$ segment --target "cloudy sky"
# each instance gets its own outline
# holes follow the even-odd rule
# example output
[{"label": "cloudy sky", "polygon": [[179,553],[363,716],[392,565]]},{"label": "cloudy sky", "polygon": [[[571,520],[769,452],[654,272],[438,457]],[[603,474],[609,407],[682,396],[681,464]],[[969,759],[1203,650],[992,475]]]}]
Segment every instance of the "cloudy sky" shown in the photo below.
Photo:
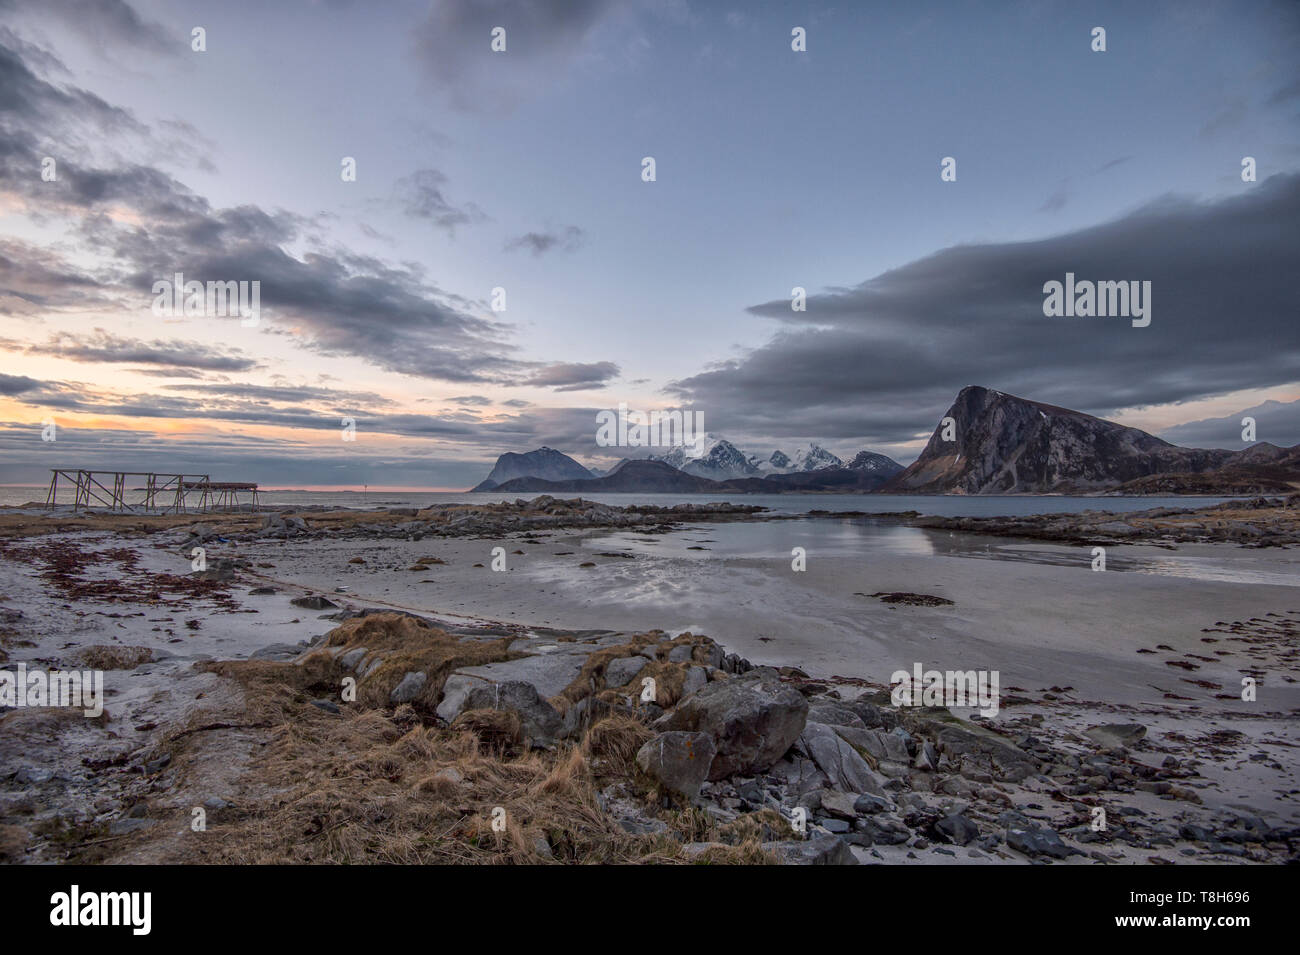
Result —
[{"label": "cloudy sky", "polygon": [[[275,487],[468,487],[482,478],[498,452],[552,445],[595,465],[616,460],[593,443],[600,408],[695,408],[709,429],[756,453],[817,442],[847,456],[866,446],[910,462],[961,386],[975,383],[1113,418],[1188,445],[1240,447],[1241,415],[1257,417],[1260,439],[1291,446],[1300,432],[1300,4],[1262,2],[713,3],[700,0],[444,0],[375,4],[358,1],[0,0],[0,484],[43,483],[51,466],[200,471]],[[1152,323],[1043,316],[1043,284],[1069,272],[1082,279],[1151,281]],[[179,272],[198,281],[260,281],[261,318],[155,315],[153,284]],[[790,309],[793,287],[807,289],[807,311]],[[940,180],[943,157],[956,159],[956,181]],[[356,441],[342,441],[341,418],[355,418]],[[1256,182],[1242,181],[1242,157],[1255,159]],[[1106,28],[1106,52],[1092,51],[1095,26]],[[805,29],[807,51],[791,50],[793,28]],[[656,181],[642,181],[643,157],[655,158]],[[505,28],[506,51],[492,51],[493,28]]]}]

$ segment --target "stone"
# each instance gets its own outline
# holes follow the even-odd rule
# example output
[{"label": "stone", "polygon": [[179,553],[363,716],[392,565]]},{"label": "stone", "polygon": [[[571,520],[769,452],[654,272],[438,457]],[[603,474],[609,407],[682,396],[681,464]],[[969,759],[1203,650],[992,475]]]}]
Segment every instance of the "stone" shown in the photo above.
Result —
[{"label": "stone", "polygon": [[762,844],[762,849],[775,855],[786,865],[858,865],[857,858],[852,853],[848,842],[840,836],[832,835],[824,835],[796,841],[766,842]]},{"label": "stone", "polygon": [[417,698],[422,690],[427,680],[427,674],[419,671],[413,671],[405,674],[390,694],[390,702],[397,704],[408,703]]},{"label": "stone", "polygon": [[292,605],[311,610],[320,610],[336,608],[338,605],[323,596],[314,594],[301,597],[295,598],[290,601]]},{"label": "stone", "polygon": [[1042,827],[1030,826],[1022,828],[1012,827],[1007,829],[1006,840],[1009,847],[1030,856],[1046,855],[1053,858],[1064,859],[1070,855],[1070,850],[1055,831]]},{"label": "stone", "polygon": [[886,797],[869,793],[865,793],[858,796],[853,806],[854,813],[858,815],[872,815],[893,810],[894,806]]},{"label": "stone", "polygon": [[693,799],[699,794],[701,785],[707,780],[716,752],[712,737],[702,732],[669,731],[660,734],[645,743],[637,753],[636,761],[641,770],[671,791]]},{"label": "stone", "polygon": [[684,680],[680,698],[684,699],[692,695],[708,684],[707,670],[700,666],[689,667]]},{"label": "stone", "polygon": [[936,835],[946,841],[955,845],[964,846],[979,836],[979,830],[977,825],[965,816],[959,813],[955,813],[944,817],[936,822],[933,827]]},{"label": "stone", "polygon": [[339,706],[333,701],[326,699],[315,699],[310,701],[310,705],[314,706],[322,710],[332,714],[337,715],[341,712]]},{"label": "stone", "polygon": [[719,780],[738,773],[750,775],[766,771],[781,758],[803,731],[808,707],[806,699],[794,689],[781,683],[773,671],[753,671],[741,677],[710,683],[654,723],[654,728],[660,731],[677,730],[709,733],[717,750],[708,779]]},{"label": "stone", "polygon": [[540,696],[536,687],[529,683],[517,680],[493,685],[480,685],[471,688],[466,696],[465,709],[488,709],[513,711],[518,715],[524,735],[536,746],[551,747],[564,733],[563,717],[549,703]]},{"label": "stone", "polygon": [[355,648],[344,653],[338,658],[340,665],[349,670],[354,670],[357,666],[368,653],[368,648]]},{"label": "stone", "polygon": [[612,660],[606,665],[605,674],[605,685],[609,688],[617,688],[624,687],[635,678],[648,663],[646,658],[639,656],[631,656]]},{"label": "stone", "polygon": [[858,814],[856,804],[861,795],[857,793],[845,793],[834,790],[824,790],[821,795],[821,809],[828,814],[842,819],[851,820],[855,819]]},{"label": "stone", "polygon": [[876,774],[856,750],[837,734],[834,728],[822,724],[809,722],[798,739],[800,746],[829,778],[835,788],[848,792],[882,794],[882,785]]},{"label": "stone", "polygon": [[283,643],[275,643],[258,649],[250,655],[250,659],[267,660],[282,662],[291,660],[302,654],[302,648],[297,646]]},{"label": "stone", "polygon": [[1105,724],[1088,728],[1084,734],[1105,749],[1116,749],[1130,747],[1145,736],[1147,731],[1145,725],[1135,724]]}]

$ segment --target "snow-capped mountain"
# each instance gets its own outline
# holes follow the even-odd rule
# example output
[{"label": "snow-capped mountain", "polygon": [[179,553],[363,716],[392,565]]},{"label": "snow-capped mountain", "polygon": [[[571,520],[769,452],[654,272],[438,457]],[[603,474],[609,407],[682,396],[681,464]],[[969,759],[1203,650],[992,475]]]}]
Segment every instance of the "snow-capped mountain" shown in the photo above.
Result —
[{"label": "snow-capped mountain", "polygon": [[744,454],[728,441],[710,433],[703,436],[701,441],[692,445],[674,447],[663,455],[651,456],[651,460],[661,461],[688,474],[715,480],[757,476],[760,472],[750,462]]},{"label": "snow-capped mountain", "polygon": [[898,462],[884,455],[863,449],[845,466],[851,470],[864,472],[880,476],[887,479],[900,472],[904,469]]},{"label": "snow-capped mountain", "polygon": [[780,450],[775,450],[767,460],[762,460],[756,455],[750,455],[748,461],[760,475],[781,474],[810,471],[828,467],[844,467],[844,462],[834,454],[813,443],[806,449],[799,449],[792,458]]}]

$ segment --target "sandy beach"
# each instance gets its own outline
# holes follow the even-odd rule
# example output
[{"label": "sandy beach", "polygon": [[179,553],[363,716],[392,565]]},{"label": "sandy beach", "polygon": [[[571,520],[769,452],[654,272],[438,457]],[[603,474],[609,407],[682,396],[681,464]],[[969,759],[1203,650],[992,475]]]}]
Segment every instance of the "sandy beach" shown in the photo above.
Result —
[{"label": "sandy beach", "polygon": [[[999,672],[1003,702],[995,718],[982,721],[973,709],[951,711],[1019,744],[1046,746],[1048,771],[1019,780],[1003,794],[1009,805],[1037,806],[1045,793],[1068,805],[1057,770],[1097,752],[1084,731],[1093,726],[1140,724],[1144,738],[1124,756],[1155,771],[1177,765],[1180,779],[1125,792],[1122,811],[1140,812],[1174,838],[1116,843],[1107,862],[1178,852],[1180,861],[1272,858],[1289,851],[1278,834],[1298,826],[1295,726],[1300,614],[1296,550],[1199,543],[1115,545],[1107,571],[1093,571],[1091,548],[858,519],[712,520],[507,531],[470,524],[434,535],[408,515],[338,513],[188,520],[100,518],[92,529],[11,536],[0,541],[4,663],[66,669],[93,660],[105,668],[106,715],[97,721],[27,709],[6,713],[2,815],[12,852],[33,861],[51,858],[57,842],[37,835],[55,817],[101,828],[112,858],[174,858],[177,837],[127,815],[144,790],[150,803],[178,807],[249,799],[248,760],[259,745],[246,729],[213,733],[180,774],[156,763],[186,726],[245,723],[246,687],[213,669],[215,661],[297,661],[328,638],[348,612],[392,610],[424,617],[463,639],[513,641],[512,649],[540,657],[577,636],[599,647],[657,630],[663,642],[703,633],[724,652],[845,700],[879,698],[894,671],[913,667]],[[874,845],[852,847],[863,861],[1021,861],[1034,855],[994,848],[958,859],[938,840],[883,845],[878,832]],[[1179,828],[1246,816],[1274,835],[1248,847],[1178,839]],[[937,776],[923,781],[940,799],[971,795]],[[197,541],[204,547],[208,571],[194,573],[190,555]],[[1241,700],[1246,675],[1258,683],[1255,701]],[[791,551],[804,548],[805,570],[793,570]],[[544,695],[559,694],[572,674],[563,675]]]}]

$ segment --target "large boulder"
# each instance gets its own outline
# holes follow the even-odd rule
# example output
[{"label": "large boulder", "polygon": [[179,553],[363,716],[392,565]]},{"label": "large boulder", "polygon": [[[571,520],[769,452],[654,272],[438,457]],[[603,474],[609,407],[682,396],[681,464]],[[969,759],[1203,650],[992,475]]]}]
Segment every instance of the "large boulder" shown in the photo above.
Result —
[{"label": "large boulder", "polygon": [[645,743],[637,753],[636,761],[641,770],[656,780],[667,789],[693,799],[697,796],[703,783],[707,779],[716,751],[712,737],[705,733],[697,732],[669,731],[658,735]]},{"label": "large boulder", "polygon": [[737,774],[750,775],[768,770],[790,748],[804,728],[809,703],[796,689],[781,683],[774,670],[759,670],[736,678],[708,684],[656,722],[653,727],[661,732],[674,730],[707,733],[714,740],[716,751],[708,779],[719,780]]},{"label": "large boulder", "polygon": [[828,777],[833,787],[842,791],[880,795],[883,793],[882,783],[862,756],[830,726],[809,721],[798,739],[800,747]]},{"label": "large boulder", "polygon": [[564,719],[545,699],[541,698],[535,686],[521,681],[511,681],[505,683],[475,686],[466,695],[463,709],[483,709],[512,711],[519,717],[523,733],[536,746],[551,746],[564,735]]}]

